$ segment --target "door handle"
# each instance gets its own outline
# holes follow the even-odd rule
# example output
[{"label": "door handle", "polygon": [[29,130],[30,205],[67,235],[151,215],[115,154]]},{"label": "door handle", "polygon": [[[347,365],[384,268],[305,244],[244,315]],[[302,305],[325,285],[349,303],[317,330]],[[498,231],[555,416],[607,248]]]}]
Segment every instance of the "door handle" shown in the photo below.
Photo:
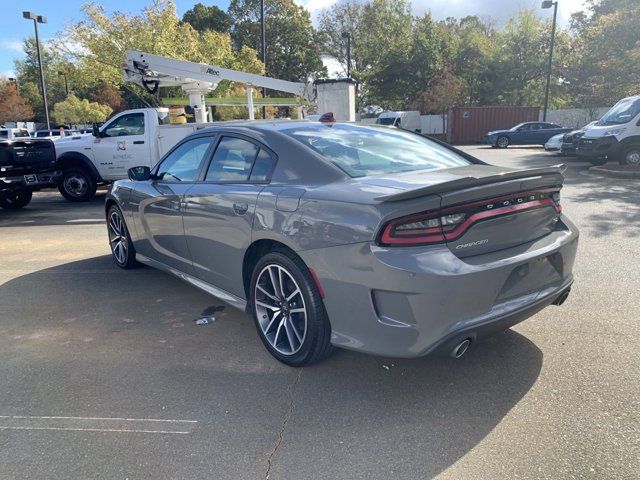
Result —
[{"label": "door handle", "polygon": [[244,215],[248,210],[248,204],[244,203],[239,204],[234,202],[233,207],[234,211],[239,215]]},{"label": "door handle", "polygon": [[142,144],[146,143],[142,140],[136,140],[138,141],[133,141],[133,144]]}]

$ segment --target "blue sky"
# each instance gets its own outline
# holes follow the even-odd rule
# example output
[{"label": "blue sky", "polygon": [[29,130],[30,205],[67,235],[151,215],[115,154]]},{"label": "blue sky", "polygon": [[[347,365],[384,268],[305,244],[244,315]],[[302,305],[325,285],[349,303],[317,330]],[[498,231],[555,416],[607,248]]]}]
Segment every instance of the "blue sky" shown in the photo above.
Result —
[{"label": "blue sky", "polygon": [[[11,76],[15,59],[22,57],[21,49],[22,39],[33,35],[33,22],[22,18],[22,11],[28,10],[47,17],[48,23],[39,25],[41,39],[50,38],[60,31],[70,22],[79,21],[82,17],[80,9],[87,0],[6,0],[2,2],[0,21],[0,75]],[[430,9],[437,20],[448,16],[459,17],[467,15],[486,15],[494,17],[499,21],[509,17],[522,8],[539,8],[540,0],[412,0],[415,14],[421,14]],[[137,14],[152,0],[110,0],[101,2],[108,11],[124,11]],[[561,24],[566,24],[571,13],[583,8],[584,0],[559,0],[559,20]],[[337,0],[297,0],[315,14],[322,9],[330,7]],[[174,0],[180,16],[194,5],[198,0]],[[226,11],[230,0],[199,0],[208,5],[217,5]],[[541,16],[549,15],[550,10],[540,12]]]}]

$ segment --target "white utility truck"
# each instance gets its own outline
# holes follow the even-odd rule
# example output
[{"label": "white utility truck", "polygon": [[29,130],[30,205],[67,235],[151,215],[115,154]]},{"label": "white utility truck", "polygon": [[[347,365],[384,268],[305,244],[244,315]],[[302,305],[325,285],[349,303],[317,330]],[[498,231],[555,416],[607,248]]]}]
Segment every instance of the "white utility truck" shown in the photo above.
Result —
[{"label": "white utility truck", "polygon": [[296,83],[222,68],[203,64],[168,58],[136,51],[127,51],[126,64],[123,68],[125,80],[135,82],[153,93],[158,87],[179,86],[189,95],[189,105],[193,108],[195,123],[170,124],[168,108],[147,108],[124,111],[116,115],[99,128],[94,128],[93,135],[68,137],[56,141],[58,164],[63,173],[59,186],[60,193],[70,201],[89,201],[95,194],[97,185],[109,183],[116,180],[126,178],[128,169],[135,166],[152,166],[187,134],[207,126],[207,114],[204,95],[216,87],[222,79],[247,84],[247,103],[249,120],[254,120],[253,87],[264,87],[274,90],[292,93],[311,102],[315,100],[314,84]]},{"label": "white utility truck", "polygon": [[21,128],[0,128],[0,140],[12,140],[16,138],[29,138],[30,136],[28,130]]},{"label": "white utility truck", "polygon": [[379,115],[376,121],[376,124],[393,126],[414,132],[421,133],[421,119],[419,111],[392,111],[390,112],[384,112]]},{"label": "white utility truck", "polygon": [[579,140],[576,150],[578,157],[597,165],[602,165],[611,160],[616,160],[623,165],[640,166],[640,94],[622,99],[618,102],[596,122],[586,127],[584,134]]}]

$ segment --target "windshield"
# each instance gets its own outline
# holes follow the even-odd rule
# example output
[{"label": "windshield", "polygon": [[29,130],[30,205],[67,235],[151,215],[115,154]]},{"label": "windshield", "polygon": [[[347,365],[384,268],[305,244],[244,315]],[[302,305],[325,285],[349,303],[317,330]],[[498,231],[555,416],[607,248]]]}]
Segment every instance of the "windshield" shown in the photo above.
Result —
[{"label": "windshield", "polygon": [[397,173],[421,170],[434,170],[468,165],[472,163],[450,150],[424,137],[401,130],[343,124],[316,126],[305,126],[280,130],[285,134],[307,145],[336,165],[352,177],[362,177],[371,175]]},{"label": "windshield", "polygon": [[376,120],[376,124],[388,126],[391,125],[393,125],[397,117],[388,117],[384,118],[379,118]]},{"label": "windshield", "polygon": [[614,125],[627,123],[640,113],[640,98],[627,98],[629,99],[624,99],[619,102],[604,115],[596,124],[602,126],[605,125]]},{"label": "windshield", "polygon": [[526,123],[523,123],[519,124],[511,128],[509,131],[516,131],[520,128],[526,125]]}]

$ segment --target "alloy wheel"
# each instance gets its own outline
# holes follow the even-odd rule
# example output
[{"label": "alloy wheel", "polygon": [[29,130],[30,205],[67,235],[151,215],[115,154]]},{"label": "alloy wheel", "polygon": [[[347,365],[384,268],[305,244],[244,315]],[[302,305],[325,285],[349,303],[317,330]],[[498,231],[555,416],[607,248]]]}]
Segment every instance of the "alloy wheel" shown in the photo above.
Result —
[{"label": "alloy wheel", "polygon": [[509,144],[509,139],[506,137],[499,137],[497,141],[497,145],[501,148],[506,148]]},{"label": "alloy wheel", "polygon": [[128,257],[128,240],[123,220],[118,211],[112,211],[109,217],[109,240],[112,252],[117,262],[122,265],[126,264]]},{"label": "alloy wheel", "polygon": [[307,313],[301,288],[290,273],[283,266],[276,264],[269,264],[262,269],[255,284],[254,303],[259,324],[263,335],[270,345],[280,354],[289,356],[298,352],[305,341],[307,330]]}]

